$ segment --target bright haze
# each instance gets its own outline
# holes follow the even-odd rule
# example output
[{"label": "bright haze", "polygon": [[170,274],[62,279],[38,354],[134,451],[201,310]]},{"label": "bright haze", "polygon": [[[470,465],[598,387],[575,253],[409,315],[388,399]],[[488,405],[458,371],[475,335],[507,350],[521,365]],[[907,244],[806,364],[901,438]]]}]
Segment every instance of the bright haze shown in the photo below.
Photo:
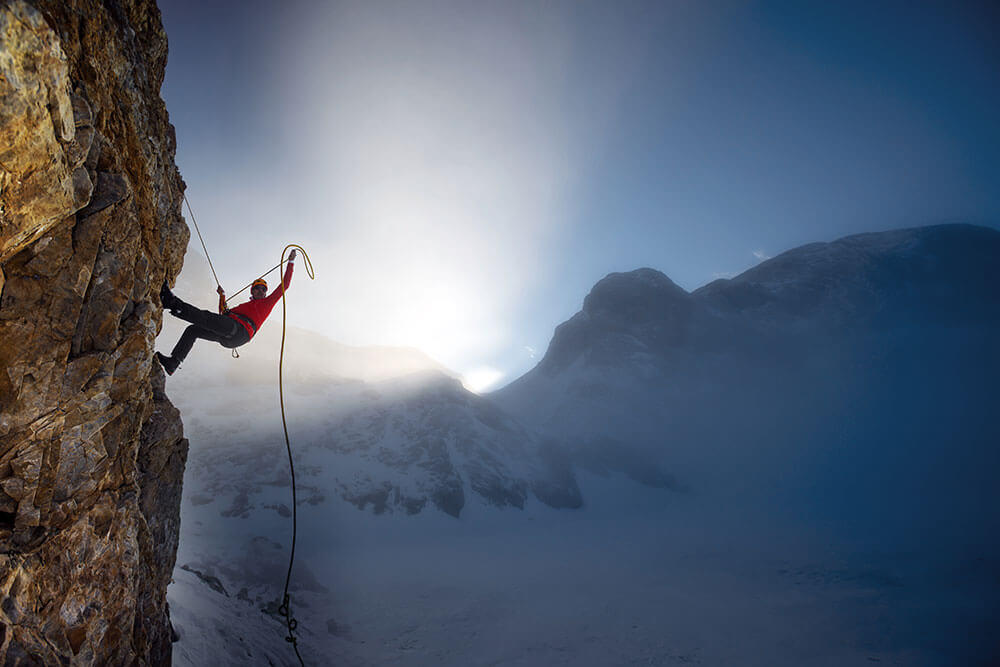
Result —
[{"label": "bright haze", "polygon": [[[274,264],[287,243],[304,245],[316,266],[316,282],[308,282],[301,267],[289,296],[292,322],[346,344],[416,347],[461,375],[472,390],[497,389],[535,365],[556,325],[577,311],[591,286],[609,272],[655,267],[689,290],[801,244],[859,232],[958,221],[996,226],[1000,216],[1000,54],[993,34],[999,18],[991,3],[502,2],[201,2],[159,0],[171,47],[163,93],[178,137],[177,161],[220,280],[231,293]],[[189,250],[201,249],[194,233]]]}]

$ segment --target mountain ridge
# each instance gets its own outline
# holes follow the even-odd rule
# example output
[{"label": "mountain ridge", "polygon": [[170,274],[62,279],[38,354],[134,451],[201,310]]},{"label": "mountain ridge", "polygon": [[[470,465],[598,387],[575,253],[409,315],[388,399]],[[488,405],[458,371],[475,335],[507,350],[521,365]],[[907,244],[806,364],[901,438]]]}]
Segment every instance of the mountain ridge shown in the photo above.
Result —
[{"label": "mountain ridge", "polygon": [[[892,291],[899,285],[912,296],[934,297],[923,305],[916,297],[900,303],[888,317],[919,316],[924,321],[938,314],[956,316],[955,308],[949,308],[949,299],[975,297],[993,318],[1000,309],[1000,292],[989,287],[1000,283],[1000,270],[995,259],[1000,253],[1000,231],[987,227],[954,223],[851,235],[831,242],[816,242],[790,249],[734,277],[717,279],[688,293],[657,269],[642,268],[627,272],[612,273],[599,280],[584,299],[583,307],[570,319],[558,325],[546,351],[536,367],[492,394],[500,395],[536,371],[550,375],[568,367],[584,350],[593,352],[598,360],[605,357],[598,348],[602,337],[637,338],[651,352],[675,348],[696,334],[703,349],[714,349],[733,336],[755,336],[762,332],[773,333],[778,319],[793,332],[824,305],[831,320],[822,325],[850,326],[852,318],[879,319],[879,296],[906,296]],[[979,287],[970,294],[961,293],[962,281]],[[934,285],[934,281],[949,277],[945,270],[953,272],[957,278]]]}]

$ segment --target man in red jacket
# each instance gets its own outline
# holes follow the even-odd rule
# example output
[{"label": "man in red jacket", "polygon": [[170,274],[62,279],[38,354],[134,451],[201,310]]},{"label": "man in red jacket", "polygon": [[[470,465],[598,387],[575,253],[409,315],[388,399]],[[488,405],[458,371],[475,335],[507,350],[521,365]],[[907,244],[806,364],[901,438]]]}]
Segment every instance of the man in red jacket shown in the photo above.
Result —
[{"label": "man in red jacket", "polygon": [[173,349],[170,357],[157,352],[155,356],[167,374],[171,376],[193,347],[195,341],[199,338],[216,342],[227,348],[235,348],[245,344],[254,336],[290,284],[296,253],[294,248],[289,255],[288,264],[281,286],[267,296],[267,283],[262,279],[255,280],[251,287],[251,300],[230,309],[225,308],[225,294],[221,286],[217,289],[220,297],[218,314],[196,308],[176,297],[164,283],[160,293],[162,305],[173,315],[190,323]]}]

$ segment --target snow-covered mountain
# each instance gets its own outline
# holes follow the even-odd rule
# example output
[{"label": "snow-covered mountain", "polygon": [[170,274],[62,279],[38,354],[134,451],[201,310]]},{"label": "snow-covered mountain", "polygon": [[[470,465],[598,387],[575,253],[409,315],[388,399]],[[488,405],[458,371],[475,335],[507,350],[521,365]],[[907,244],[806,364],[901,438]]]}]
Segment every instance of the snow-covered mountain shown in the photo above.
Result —
[{"label": "snow-covered mountain", "polygon": [[[791,250],[738,276],[688,293],[653,268],[610,275],[596,284],[577,315],[558,327],[544,359],[524,377],[488,396],[474,395],[432,361],[412,351],[348,348],[303,331],[289,330],[284,397],[296,463],[300,539],[293,591],[308,651],[347,664],[616,664],[646,655],[651,663],[737,661],[749,651],[769,664],[808,664],[820,649],[832,664],[914,656],[955,656],[952,631],[934,627],[913,601],[930,596],[957,618],[979,603],[967,591],[978,590],[996,560],[1000,513],[993,482],[1000,467],[995,381],[1000,371],[1000,232],[976,227],[947,226],[862,235]],[[274,375],[276,325],[270,324],[237,361],[204,344],[168,383],[191,443],[182,508],[182,535],[171,601],[181,638],[178,664],[195,664],[207,652],[225,661],[283,661],[275,602],[287,556],[291,494]],[[910,629],[891,641],[864,639],[871,600],[893,608],[893,618],[947,649],[927,649]],[[731,620],[734,608],[741,618],[730,653],[713,641],[662,640],[664,627],[687,627],[686,638]],[[978,572],[959,582],[926,573],[932,559]],[[843,629],[809,635],[809,624],[825,622],[832,604]],[[628,633],[593,634],[621,618],[633,618]],[[982,641],[982,620],[973,613],[971,654]],[[786,605],[800,609],[801,623],[786,626]],[[504,642],[488,640],[496,623],[505,625]],[[790,647],[786,654],[766,649],[758,638]],[[703,607],[694,619],[682,610],[695,598]],[[904,568],[896,558],[871,554],[911,553]],[[197,619],[212,615],[224,620],[216,628]],[[584,619],[565,628],[551,619]],[[966,591],[945,601],[942,589]],[[549,609],[539,618],[523,610]]]},{"label": "snow-covered mountain", "polygon": [[675,368],[690,351],[709,358],[697,360],[700,368],[715,355],[734,353],[748,357],[753,351],[773,352],[769,347],[779,343],[782,351],[817,350],[815,335],[821,342],[921,325],[936,326],[994,326],[1000,317],[1000,262],[1000,231],[965,225],[947,225],[851,236],[831,243],[815,243],[785,252],[731,279],[719,279],[689,294],[657,270],[645,268],[627,273],[613,273],[598,282],[584,301],[583,310],[558,327],[546,353],[536,368],[491,396],[509,405],[546,407],[559,399],[537,402],[532,389],[554,379],[575,376],[575,383],[585,383],[586,372],[632,376],[640,383],[647,377],[666,380],[677,375]]},{"label": "snow-covered mountain", "polygon": [[800,327],[819,327],[855,331],[873,328],[890,329],[919,324],[995,324],[1000,314],[1000,264],[996,261],[1000,246],[1000,232],[991,228],[954,224],[854,235],[829,243],[814,243],[782,253],[730,280],[720,279],[692,292],[692,296],[725,318],[742,317],[761,330],[789,329],[797,335]]},{"label": "snow-covered mountain", "polygon": [[972,532],[981,539],[1000,524],[988,477],[997,470],[1000,429],[993,417],[1000,360],[1000,231],[965,225],[947,225],[860,235],[790,250],[729,280],[718,280],[689,294],[652,268],[609,275],[595,285],[579,313],[560,326],[539,366],[489,397],[530,428],[555,440],[576,464],[598,472],[620,470],[645,483],[730,494],[742,503],[766,493],[856,528],[865,513],[873,530],[887,522],[906,526],[916,540],[927,521],[975,512],[982,521]]},{"label": "snow-covered mountain", "polygon": [[[521,508],[532,497],[555,508],[576,508],[588,502],[578,489],[574,468],[604,475],[620,472],[644,485],[674,491],[765,490],[779,478],[814,487],[839,460],[834,451],[854,452],[862,442],[871,444],[868,469],[852,477],[882,487],[905,438],[909,455],[930,466],[939,445],[931,435],[934,424],[979,423],[987,415],[1000,356],[994,343],[1000,320],[1000,232],[975,226],[949,225],[854,236],[790,250],[730,280],[718,280],[689,294],[653,268],[612,274],[595,284],[578,314],[559,326],[542,361],[521,379],[486,397],[471,394],[435,362],[416,351],[342,346],[313,333],[289,329],[284,374],[298,453],[306,461],[302,482],[315,488],[311,499],[339,498],[367,511],[414,514],[430,508],[458,517],[470,497],[494,506]],[[202,343],[171,383],[192,440],[205,444],[191,458],[218,478],[204,479],[204,488],[234,516],[242,516],[265,480],[284,480],[283,460],[266,455],[280,439],[273,386],[280,329],[276,323],[265,328],[237,361]],[[997,429],[985,426],[961,441],[970,462],[992,454],[980,450]],[[876,422],[887,429],[888,442],[869,443]],[[962,491],[968,503],[980,496]]]},{"label": "snow-covered mountain", "polygon": [[[466,391],[457,380],[433,371],[372,383],[340,378],[300,383],[286,379],[286,410],[300,468],[298,478],[300,493],[306,488],[305,501],[315,504],[340,499],[379,515],[387,511],[415,514],[430,507],[457,518],[471,497],[493,506],[523,508],[529,494],[554,507],[578,507],[582,501],[570,467],[548,453],[547,444],[514,421],[486,399]],[[221,394],[181,402],[188,416],[190,437],[196,437],[205,448],[193,457],[189,473],[201,490],[198,498],[212,498],[226,516],[247,516],[264,486],[288,487],[287,460],[275,455],[275,444],[283,444],[276,392],[270,385],[243,385],[236,396]]]}]

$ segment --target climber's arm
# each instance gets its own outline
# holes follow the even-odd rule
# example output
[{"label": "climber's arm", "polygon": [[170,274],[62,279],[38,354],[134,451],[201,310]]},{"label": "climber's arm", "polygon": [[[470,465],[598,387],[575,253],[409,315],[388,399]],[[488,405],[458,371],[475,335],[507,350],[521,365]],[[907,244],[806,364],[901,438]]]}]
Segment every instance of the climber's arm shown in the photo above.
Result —
[{"label": "climber's arm", "polygon": [[270,295],[266,298],[273,303],[276,303],[281,297],[284,289],[287,289],[290,284],[294,265],[294,256],[295,252],[294,249],[287,263],[287,267],[282,281],[282,285],[272,291]]}]

